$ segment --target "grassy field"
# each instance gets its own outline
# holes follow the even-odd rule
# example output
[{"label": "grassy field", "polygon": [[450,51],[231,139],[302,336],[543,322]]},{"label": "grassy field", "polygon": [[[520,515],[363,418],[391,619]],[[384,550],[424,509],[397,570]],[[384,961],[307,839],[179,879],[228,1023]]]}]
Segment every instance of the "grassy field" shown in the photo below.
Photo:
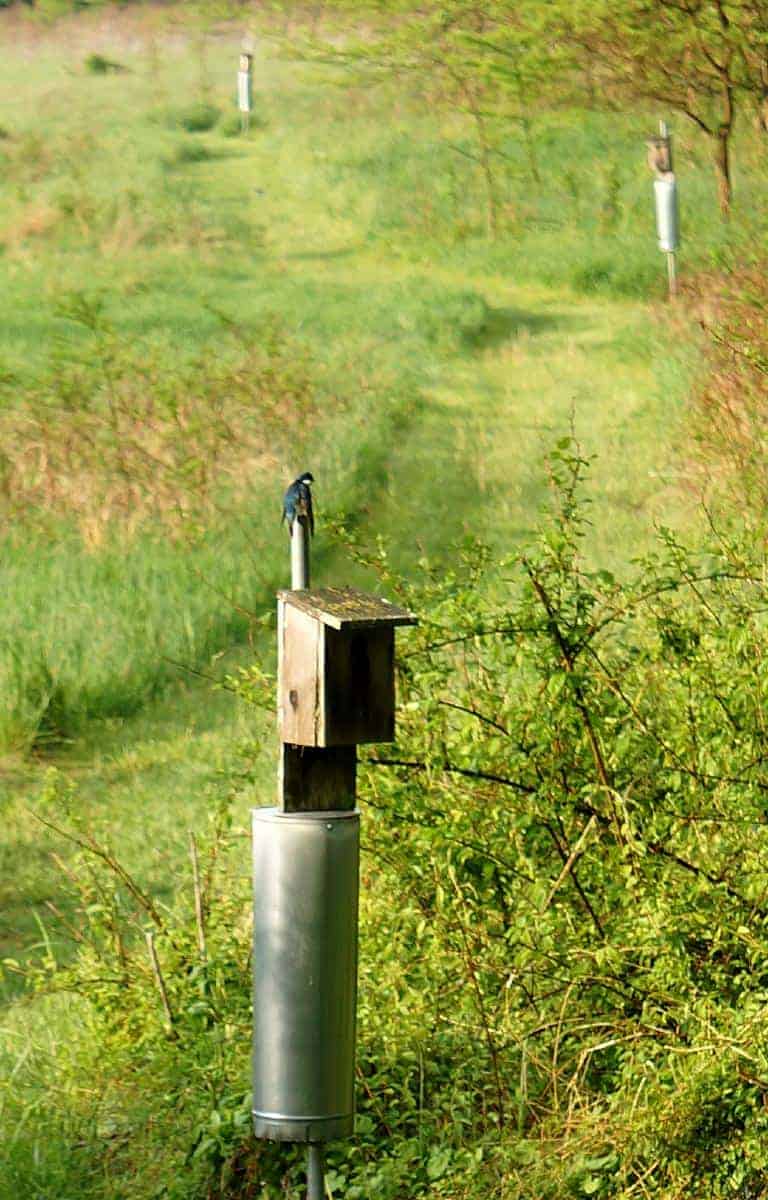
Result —
[{"label": "grassy field", "polygon": [[[642,139],[651,117],[545,112],[535,122],[541,181],[533,184],[515,128],[505,141],[503,225],[495,242],[485,236],[482,180],[466,153],[473,135],[462,115],[429,106],[420,90],[386,82],[368,87],[328,68],[291,62],[265,30],[256,55],[256,119],[248,137],[239,136],[232,86],[240,29],[197,30],[174,11],[73,18],[50,29],[0,13],[0,333],[3,529],[0,565],[0,779],[4,832],[0,840],[0,955],[23,962],[43,951],[72,952],[55,853],[66,861],[73,848],[31,814],[65,825],[72,813],[109,838],[142,886],[169,903],[186,863],[188,830],[202,827],[222,792],[234,796],[235,828],[244,834],[247,808],[272,796],[272,729],[212,682],[255,658],[271,664],[271,594],[286,581],[286,543],[278,523],[280,489],[307,465],[317,477],[316,579],[326,583],[366,578],[323,525],[330,516],[389,543],[392,562],[410,577],[444,559],[464,533],[479,533],[498,554],[523,543],[535,528],[546,491],[545,453],[571,429],[592,455],[590,555],[602,565],[618,565],[649,543],[654,520],[691,527],[698,518],[685,482],[684,404],[697,353],[682,303],[674,314],[663,305],[663,260],[655,247]],[[13,966],[3,976],[8,1079],[0,1107],[11,1161],[0,1195],[123,1195],[118,1184],[79,1181],[76,1155],[65,1153],[67,1112],[51,1135],[45,1080],[63,1051],[76,1057],[73,1010],[21,994]],[[729,261],[733,243],[760,222],[748,183],[759,153],[746,140],[735,190],[742,215],[735,231],[719,227],[703,145],[681,128],[678,145],[686,228],[698,232],[682,270]],[[97,74],[87,63],[96,52],[122,69]]]},{"label": "grassy field", "polygon": [[[660,444],[669,445],[687,369],[642,295],[662,287],[661,257],[654,254],[643,164],[632,162],[644,122],[542,118],[542,165],[553,163],[534,196],[527,187],[497,245],[482,236],[477,173],[450,147],[467,132],[451,114],[427,117],[417,95],[406,101],[386,88],[344,87],[320,71],[259,58],[256,127],[247,140],[232,136],[230,36],[210,38],[203,58],[195,38],[169,33],[161,55],[155,42],[75,21],[39,43],[27,31],[26,54],[6,52],[2,102],[5,126],[2,242],[6,275],[0,315],[0,356],[6,377],[6,487],[15,509],[4,556],[6,604],[0,632],[0,678],[12,701],[0,724],[0,741],[9,751],[80,730],[81,718],[126,716],[169,678],[168,658],[198,666],[245,634],[247,623],[230,607],[260,608],[279,575],[282,544],[271,527],[280,482],[307,460],[317,464],[319,506],[356,515],[376,500],[376,524],[404,565],[469,529],[504,547],[531,528],[542,491],[541,455],[571,422],[589,452],[598,451],[594,542],[601,555],[642,536],[654,516],[678,504]],[[591,165],[582,139],[589,134],[600,155],[615,138],[615,212],[605,215],[601,163],[587,204]],[[86,70],[87,54],[109,49],[127,70],[101,76]],[[50,117],[30,123],[28,97],[40,91]],[[440,477],[439,521],[423,520],[435,507],[429,492],[435,473]],[[569,191],[553,169],[567,154]],[[709,181],[701,169],[692,176],[702,194]]]}]

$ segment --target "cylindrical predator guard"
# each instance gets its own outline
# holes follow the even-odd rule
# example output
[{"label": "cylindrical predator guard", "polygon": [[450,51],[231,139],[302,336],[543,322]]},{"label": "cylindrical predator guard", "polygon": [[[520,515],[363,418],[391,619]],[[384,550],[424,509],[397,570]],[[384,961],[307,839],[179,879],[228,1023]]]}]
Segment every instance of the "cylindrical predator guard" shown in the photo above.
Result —
[{"label": "cylindrical predator guard", "polygon": [[662,251],[673,252],[678,249],[679,241],[679,220],[677,190],[676,180],[674,176],[654,180],[655,203],[656,209],[656,222],[659,247]]},{"label": "cylindrical predator guard", "polygon": [[289,813],[267,808],[253,811],[254,901],[253,965],[254,1032],[253,1059],[253,1113],[255,1136],[283,1141],[325,1141],[352,1135],[354,1123],[354,1084],[359,856],[359,812]]}]

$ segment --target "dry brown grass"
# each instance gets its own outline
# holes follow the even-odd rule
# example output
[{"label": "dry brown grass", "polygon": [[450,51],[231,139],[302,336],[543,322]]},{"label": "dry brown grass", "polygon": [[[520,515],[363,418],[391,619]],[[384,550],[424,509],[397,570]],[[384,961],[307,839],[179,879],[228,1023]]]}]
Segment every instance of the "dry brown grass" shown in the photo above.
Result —
[{"label": "dry brown grass", "polygon": [[99,242],[99,247],[102,254],[108,257],[129,254],[137,248],[150,240],[156,233],[155,224],[149,214],[137,214],[123,207],[118,210],[113,222],[102,235]]},{"label": "dry brown grass", "polygon": [[0,242],[7,247],[13,247],[31,238],[40,238],[54,230],[61,220],[62,216],[60,210],[45,201],[35,201],[26,206],[14,217],[4,223],[0,229]]},{"label": "dry brown grass", "polygon": [[316,419],[315,391],[306,356],[273,326],[267,326],[251,343],[238,332],[234,348],[229,344],[220,358],[206,358],[173,369],[145,352],[129,350],[107,335],[97,342],[90,361],[52,363],[49,374],[0,413],[0,506],[15,517],[44,519],[46,514],[74,518],[88,546],[99,546],[110,527],[119,526],[122,534],[130,537],[149,522],[160,523],[174,536],[252,491],[255,477],[276,469],[288,440],[300,443]]},{"label": "dry brown grass", "polygon": [[710,500],[724,497],[746,516],[762,516],[768,505],[768,282],[764,267],[752,266],[726,276],[708,276],[697,281],[695,298],[699,322],[704,335],[705,368],[694,392],[691,406],[694,472],[702,493]]}]

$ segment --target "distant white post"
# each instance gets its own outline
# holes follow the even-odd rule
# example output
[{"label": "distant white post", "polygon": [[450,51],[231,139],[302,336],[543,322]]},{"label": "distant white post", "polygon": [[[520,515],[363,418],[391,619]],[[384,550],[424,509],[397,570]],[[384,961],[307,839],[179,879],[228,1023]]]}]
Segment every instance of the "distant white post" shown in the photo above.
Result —
[{"label": "distant white post", "polygon": [[241,128],[243,132],[247,132],[250,125],[250,115],[253,104],[252,79],[252,54],[243,51],[240,56],[237,82],[238,86],[238,106],[241,116]]},{"label": "distant white post", "polygon": [[659,126],[659,136],[647,140],[649,165],[655,174],[654,189],[657,233],[659,247],[667,256],[668,289],[670,298],[675,297],[677,290],[676,251],[679,244],[679,217],[677,183],[673,168],[671,139],[666,121],[661,120]]}]

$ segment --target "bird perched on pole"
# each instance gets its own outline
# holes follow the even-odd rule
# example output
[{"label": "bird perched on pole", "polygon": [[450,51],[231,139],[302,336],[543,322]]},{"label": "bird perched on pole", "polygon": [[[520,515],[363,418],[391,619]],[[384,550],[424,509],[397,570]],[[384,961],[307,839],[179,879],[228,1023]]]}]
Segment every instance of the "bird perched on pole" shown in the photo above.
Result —
[{"label": "bird perched on pole", "polygon": [[293,524],[297,518],[304,516],[307,520],[310,531],[314,535],[314,517],[310,485],[315,481],[311,472],[304,472],[290,484],[284,495],[283,502],[283,512],[281,521],[287,521],[289,536],[292,532]]}]

